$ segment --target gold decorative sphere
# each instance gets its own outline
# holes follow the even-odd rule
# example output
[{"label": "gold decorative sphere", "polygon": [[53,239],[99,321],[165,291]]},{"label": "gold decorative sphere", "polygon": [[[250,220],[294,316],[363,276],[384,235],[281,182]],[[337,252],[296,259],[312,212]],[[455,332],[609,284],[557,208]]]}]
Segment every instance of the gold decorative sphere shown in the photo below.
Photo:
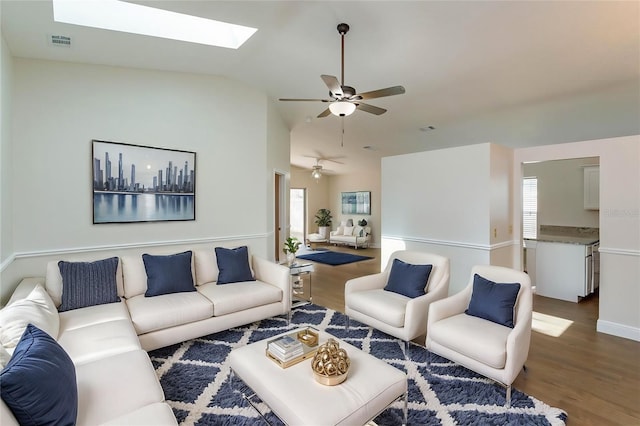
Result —
[{"label": "gold decorative sphere", "polygon": [[346,380],[348,371],[350,364],[350,360],[345,350],[340,348],[338,343],[334,338],[329,338],[328,341],[319,347],[312,361],[312,368],[316,379],[319,383],[330,386],[339,384]]}]

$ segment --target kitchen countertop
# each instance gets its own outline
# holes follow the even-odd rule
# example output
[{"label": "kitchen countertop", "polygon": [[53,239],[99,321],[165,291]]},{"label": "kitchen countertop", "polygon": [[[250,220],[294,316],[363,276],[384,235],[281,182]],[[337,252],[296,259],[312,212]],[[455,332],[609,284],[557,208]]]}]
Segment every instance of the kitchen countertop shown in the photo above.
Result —
[{"label": "kitchen countertop", "polygon": [[579,236],[557,235],[546,235],[542,234],[537,236],[537,238],[525,238],[525,240],[532,241],[543,242],[562,243],[569,244],[586,245],[590,245],[599,242],[599,237],[589,236]]}]

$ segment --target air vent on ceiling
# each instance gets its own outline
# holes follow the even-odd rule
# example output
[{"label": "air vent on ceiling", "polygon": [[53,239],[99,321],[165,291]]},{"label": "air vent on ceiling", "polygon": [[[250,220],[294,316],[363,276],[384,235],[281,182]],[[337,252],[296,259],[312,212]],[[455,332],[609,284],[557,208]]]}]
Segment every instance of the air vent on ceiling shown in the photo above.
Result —
[{"label": "air vent on ceiling", "polygon": [[62,35],[51,35],[48,37],[49,43],[50,45],[62,47],[71,47],[71,37]]}]

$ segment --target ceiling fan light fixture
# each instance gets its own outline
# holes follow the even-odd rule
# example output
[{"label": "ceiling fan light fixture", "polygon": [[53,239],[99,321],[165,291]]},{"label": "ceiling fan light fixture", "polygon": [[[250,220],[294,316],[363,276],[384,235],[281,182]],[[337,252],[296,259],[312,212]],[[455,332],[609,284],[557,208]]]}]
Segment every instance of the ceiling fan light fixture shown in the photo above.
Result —
[{"label": "ceiling fan light fixture", "polygon": [[314,166],[312,171],[311,174],[312,178],[319,180],[321,177],[322,176],[321,171],[321,166]]},{"label": "ceiling fan light fixture", "polygon": [[356,105],[350,102],[344,101],[339,101],[330,103],[329,108],[332,114],[343,117],[348,116],[354,112],[356,108]]}]

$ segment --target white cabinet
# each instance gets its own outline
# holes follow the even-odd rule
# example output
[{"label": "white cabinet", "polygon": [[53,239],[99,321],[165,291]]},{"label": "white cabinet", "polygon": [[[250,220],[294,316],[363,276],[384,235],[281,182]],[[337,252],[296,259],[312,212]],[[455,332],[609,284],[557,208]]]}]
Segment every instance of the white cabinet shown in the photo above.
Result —
[{"label": "white cabinet", "polygon": [[585,267],[585,245],[548,242],[538,241],[536,249],[536,294],[543,296],[574,302],[578,302],[580,297],[586,296],[587,289],[585,287],[588,272]]},{"label": "white cabinet", "polygon": [[599,210],[599,166],[588,166],[584,168],[584,210]]}]

